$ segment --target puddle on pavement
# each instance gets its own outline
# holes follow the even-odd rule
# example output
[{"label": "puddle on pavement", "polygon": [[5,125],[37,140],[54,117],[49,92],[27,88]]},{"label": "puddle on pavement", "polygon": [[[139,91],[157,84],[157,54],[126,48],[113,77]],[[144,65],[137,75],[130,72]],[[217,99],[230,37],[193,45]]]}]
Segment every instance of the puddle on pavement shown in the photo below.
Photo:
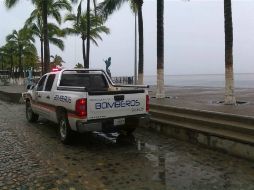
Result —
[{"label": "puddle on pavement", "polygon": [[149,161],[151,166],[153,170],[152,177],[150,180],[156,181],[162,183],[162,184],[166,184],[166,180],[165,175],[166,177],[165,157],[164,153],[162,153],[161,149],[162,147],[157,145],[151,144],[141,141],[137,139],[133,136],[128,136],[122,135],[118,133],[110,133],[106,134],[101,132],[94,132],[93,134],[96,138],[100,138],[103,139],[109,143],[120,145],[120,146],[125,145],[133,145],[137,151],[144,155],[144,156],[148,162]]},{"label": "puddle on pavement", "polygon": [[[160,190],[173,188],[178,189],[216,189],[222,188],[227,180],[223,178],[224,174],[224,166],[228,159],[220,160],[221,155],[213,151],[214,157],[209,156],[211,152],[170,139],[155,135],[152,133],[137,130],[134,134],[136,136],[128,136],[117,133],[110,133],[94,132],[85,136],[79,135],[72,146],[61,146],[64,152],[63,157],[68,168],[75,173],[77,170],[69,168],[82,166],[85,173],[96,176],[96,179],[100,179],[103,183],[112,189],[128,189],[129,185],[133,184],[155,190]],[[58,130],[48,127],[47,133],[52,137],[56,134]],[[234,178],[242,175],[240,174],[234,174]],[[230,174],[232,169],[228,169]],[[110,179],[107,175],[111,175]],[[60,151],[60,155],[63,153]],[[85,163],[83,166],[81,163]]]}]

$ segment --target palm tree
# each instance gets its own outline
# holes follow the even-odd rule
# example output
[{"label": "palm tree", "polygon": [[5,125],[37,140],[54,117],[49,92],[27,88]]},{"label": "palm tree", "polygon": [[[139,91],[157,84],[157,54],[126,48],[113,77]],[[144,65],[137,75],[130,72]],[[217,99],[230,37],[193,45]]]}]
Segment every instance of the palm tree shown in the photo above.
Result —
[{"label": "palm tree", "polygon": [[[26,23],[27,27],[29,27],[31,30],[33,35],[37,36],[40,40],[41,50],[41,61],[42,75],[44,70],[43,57],[44,56],[43,49],[44,40],[43,35],[43,28],[42,23],[40,17],[37,17],[36,22],[32,22],[29,18]],[[64,41],[57,37],[62,37],[64,36],[64,32],[55,24],[51,23],[48,23],[48,31],[49,29],[48,36],[49,42],[53,44],[59,48],[59,49],[64,50]],[[33,23],[30,23],[31,22]]]},{"label": "palm tree", "polygon": [[138,15],[138,22],[139,42],[139,51],[138,70],[138,82],[139,84],[143,84],[144,72],[144,46],[143,27],[143,19],[142,12],[143,0],[104,0],[103,2],[99,4],[98,9],[100,14],[101,14],[105,17],[107,17],[113,13],[114,11],[119,9],[125,2],[129,2],[131,3],[131,7],[136,7]]},{"label": "palm tree", "polygon": [[20,78],[23,71],[22,56],[29,52],[36,52],[36,49],[33,43],[35,42],[30,30],[26,28],[23,28],[18,31],[14,30],[13,31],[11,34],[6,37],[6,41],[15,45],[16,50],[17,48],[19,64],[18,66],[19,68],[19,76]]},{"label": "palm tree", "polygon": [[85,40],[91,40],[97,47],[98,45],[98,44],[96,40],[97,39],[103,40],[102,39],[100,35],[102,33],[109,34],[109,28],[103,25],[101,18],[90,13],[90,32],[88,35],[87,30],[88,14],[84,12],[83,11],[78,20],[78,14],[77,16],[74,14],[70,14],[66,15],[65,20],[66,21],[71,21],[72,23],[72,28],[66,28],[64,31],[65,33],[70,34],[76,35],[80,35],[82,40],[82,50],[83,54],[84,68],[89,68],[89,64],[87,61],[90,51],[87,52],[85,46]]},{"label": "palm tree", "polygon": [[53,56],[51,54],[51,58],[53,59],[51,62],[51,69],[57,67],[62,67],[62,63],[65,63],[61,56],[60,56],[56,54],[57,55]]},{"label": "palm tree", "polygon": [[234,94],[234,83],[233,64],[233,30],[232,15],[231,0],[224,0],[224,9],[225,29],[225,103],[224,101],[225,104],[234,105],[236,104],[236,100]]},{"label": "palm tree", "polygon": [[[45,72],[49,72],[50,54],[49,44],[48,27],[48,16],[52,15],[59,18],[58,21],[60,21],[61,16],[60,11],[65,9],[70,11],[72,8],[68,0],[31,0],[31,1],[36,7],[39,11],[41,15],[42,19],[43,27],[44,50],[44,58]],[[7,8],[11,8],[15,6],[19,0],[5,0],[5,4]],[[72,0],[70,1],[74,2],[77,0]]]},{"label": "palm tree", "polygon": [[84,68],[82,64],[81,63],[77,63],[74,68],[78,69],[83,68]]},{"label": "palm tree", "polygon": [[[87,0],[87,11],[86,9],[87,15],[87,24],[86,28],[87,30],[86,32],[88,37],[87,40],[86,59],[85,61],[88,68],[89,68],[90,60],[90,40],[89,36],[90,38],[91,27],[90,12],[91,12],[90,9],[90,0]],[[83,0],[80,0],[79,6],[78,7],[77,22],[78,24],[80,19],[82,12],[81,14],[82,10],[82,7],[81,7]],[[93,0],[94,7],[95,13],[95,17],[96,15],[96,0]]]},{"label": "palm tree", "polygon": [[157,0],[157,90],[156,97],[159,98],[165,98],[164,81],[164,21],[163,23],[164,17],[164,0]]},{"label": "palm tree", "polygon": [[16,48],[15,42],[14,44],[11,40],[10,42],[7,42],[4,46],[3,45],[0,49],[2,57],[2,61],[6,63],[8,66],[8,60],[10,61],[10,65],[9,66],[11,74],[12,76],[14,65],[14,57],[16,56],[17,52],[15,48]]}]

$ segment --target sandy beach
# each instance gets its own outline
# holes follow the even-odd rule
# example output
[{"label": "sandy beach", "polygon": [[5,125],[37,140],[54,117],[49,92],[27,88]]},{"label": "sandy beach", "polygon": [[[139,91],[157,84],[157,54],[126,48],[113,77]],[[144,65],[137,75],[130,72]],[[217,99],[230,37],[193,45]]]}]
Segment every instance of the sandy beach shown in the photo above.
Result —
[{"label": "sandy beach", "polygon": [[254,116],[254,89],[240,88],[235,88],[235,94],[238,104],[236,105],[225,105],[219,102],[224,101],[224,88],[200,87],[180,87],[166,86],[166,92],[167,98],[159,100],[155,98],[155,94],[156,88],[155,86],[151,86],[149,91],[151,98],[151,103],[180,107],[195,109],[212,111],[221,112],[240,115],[249,116]]}]

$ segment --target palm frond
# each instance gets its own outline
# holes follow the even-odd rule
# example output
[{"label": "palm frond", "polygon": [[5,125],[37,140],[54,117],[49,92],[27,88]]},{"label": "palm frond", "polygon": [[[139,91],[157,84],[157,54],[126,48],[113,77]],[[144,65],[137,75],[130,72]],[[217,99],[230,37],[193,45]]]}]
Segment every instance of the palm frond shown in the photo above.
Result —
[{"label": "palm frond", "polygon": [[49,42],[56,46],[63,51],[64,49],[64,44],[63,40],[62,40],[58,38],[53,37],[49,37]]},{"label": "palm frond", "polygon": [[19,0],[5,0],[5,2],[4,2],[6,7],[9,9],[13,7],[17,4]]},{"label": "palm frond", "polygon": [[123,3],[127,2],[129,0],[104,0],[103,2],[98,5],[97,10],[100,16],[102,16],[104,18],[108,18],[109,15],[110,17],[110,15],[121,7]]}]

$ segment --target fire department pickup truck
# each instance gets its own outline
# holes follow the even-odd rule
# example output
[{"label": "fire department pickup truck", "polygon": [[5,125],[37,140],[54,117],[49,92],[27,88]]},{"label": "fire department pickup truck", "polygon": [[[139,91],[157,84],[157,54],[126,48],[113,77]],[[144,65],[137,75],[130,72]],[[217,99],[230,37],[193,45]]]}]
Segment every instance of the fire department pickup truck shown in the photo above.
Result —
[{"label": "fire department pickup truck", "polygon": [[130,135],[142,120],[146,120],[149,112],[149,98],[147,90],[148,86],[140,85],[115,85],[104,70],[88,69],[76,69],[68,70],[64,69],[64,70],[47,73],[43,76],[41,78],[35,86],[28,86],[28,91],[22,94],[26,104],[26,117],[29,122],[33,122],[37,121],[39,116],[59,124],[59,132],[61,141],[65,144],[70,144],[74,131],[82,133],[84,132],[99,131],[108,132],[123,131]]}]

